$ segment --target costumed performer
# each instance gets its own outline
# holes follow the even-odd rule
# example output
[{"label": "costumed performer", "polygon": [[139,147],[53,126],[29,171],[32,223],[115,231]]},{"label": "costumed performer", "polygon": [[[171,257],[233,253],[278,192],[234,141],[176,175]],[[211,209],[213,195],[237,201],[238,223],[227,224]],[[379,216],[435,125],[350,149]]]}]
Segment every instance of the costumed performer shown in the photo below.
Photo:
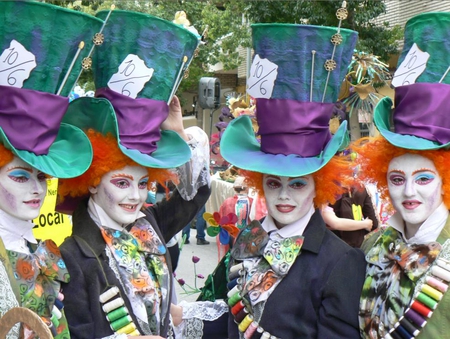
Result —
[{"label": "costumed performer", "polygon": [[[48,325],[55,338],[70,338],[69,332],[63,309],[62,294],[59,286],[70,278],[57,246],[52,240],[37,241],[32,231],[35,226],[31,221],[38,216],[47,192],[47,181],[48,177],[69,178],[80,175],[89,168],[92,158],[92,148],[86,135],[78,128],[61,122],[69,104],[68,94],[75,83],[81,67],[81,58],[87,55],[93,36],[101,27],[101,20],[82,13],[38,2],[1,1],[0,6],[0,20],[2,24],[0,31],[0,269],[0,316],[16,305],[32,310]],[[26,324],[14,326],[6,338],[35,338],[33,331]],[[87,50],[77,50],[81,41],[85,41]],[[61,38],[54,35],[54,31],[65,31]]]},{"label": "costumed performer", "polygon": [[[323,204],[333,203],[352,173],[348,163],[335,155],[344,142],[346,131],[345,122],[332,138],[327,125],[357,39],[357,32],[333,27],[286,24],[253,24],[252,29],[253,47],[255,51],[248,88],[257,88],[260,93],[252,91],[251,95],[256,98],[256,112],[262,144],[256,140],[250,118],[245,115],[231,121],[221,139],[221,153],[226,160],[237,167],[247,171],[243,173],[249,186],[264,194],[268,215],[262,222],[255,220],[240,232],[231,250],[228,280],[228,302],[230,307],[229,338],[280,338],[287,339],[310,338],[359,338],[358,319],[358,305],[364,277],[365,263],[363,253],[358,249],[352,248],[327,229],[319,210]],[[268,80],[273,74],[272,83]]]},{"label": "costumed performer", "polygon": [[[76,179],[61,181],[58,194],[67,201],[60,206],[67,210],[70,197],[80,200],[73,214],[73,233],[61,246],[62,255],[73,278],[69,283],[64,285],[66,312],[72,337],[79,338],[128,337],[171,338],[175,337],[200,338],[203,327],[195,305],[173,305],[174,286],[171,262],[166,243],[188,223],[205,203],[210,194],[209,164],[202,160],[210,152],[206,134],[199,128],[192,129],[188,135],[183,128],[181,109],[178,98],[172,95],[198,44],[198,39],[194,34],[175,24],[146,14],[116,10],[111,13],[103,31],[105,40],[94,52],[93,70],[96,89],[96,98],[80,98],[73,101],[67,119],[86,131],[94,149],[93,163],[85,174]],[[165,185],[171,179],[177,186],[170,198],[142,210],[149,188],[155,182]],[[227,311],[226,307],[211,303],[207,316],[213,318]],[[103,19],[109,14],[102,10],[96,15]],[[127,35],[115,33],[127,28]]]},{"label": "costumed performer", "polygon": [[406,23],[404,47],[392,82],[395,86],[395,108],[392,110],[392,100],[386,97],[379,102],[374,112],[374,121],[382,136],[376,139],[364,139],[353,147],[359,154],[357,159],[361,164],[360,178],[377,184],[382,193],[387,193],[396,211],[379,231],[372,232],[366,238],[361,247],[366,254],[367,265],[366,278],[360,302],[360,325],[363,338],[450,338],[448,327],[450,320],[450,294],[446,293],[450,279],[450,225],[449,221],[450,191],[450,126],[448,118],[448,99],[450,95],[450,79],[447,75],[447,69],[450,64],[450,13],[427,13],[412,18]]}]

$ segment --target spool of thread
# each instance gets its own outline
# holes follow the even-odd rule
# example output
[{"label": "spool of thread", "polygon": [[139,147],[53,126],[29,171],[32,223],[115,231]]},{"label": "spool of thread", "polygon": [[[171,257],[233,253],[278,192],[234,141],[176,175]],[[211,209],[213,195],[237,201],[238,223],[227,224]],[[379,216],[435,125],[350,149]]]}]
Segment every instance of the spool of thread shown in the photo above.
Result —
[{"label": "spool of thread", "polygon": [[108,313],[124,305],[124,301],[121,297],[116,299],[115,299],[102,306],[102,308],[105,313]]},{"label": "spool of thread", "polygon": [[417,300],[429,308],[433,310],[436,308],[438,303],[433,299],[428,296],[422,292],[419,292],[416,296],[416,300]]},{"label": "spool of thread", "polygon": [[399,334],[395,332],[395,328],[393,331],[392,329],[390,333],[389,331],[389,333],[393,339],[403,339]]},{"label": "spool of thread", "polygon": [[111,327],[113,331],[117,332],[120,329],[126,326],[132,322],[132,318],[128,315],[127,315],[111,323],[110,326]]},{"label": "spool of thread", "polygon": [[57,298],[56,297],[54,304],[59,310],[62,310],[64,307],[64,305],[62,301]]},{"label": "spool of thread", "polygon": [[238,330],[243,333],[246,331],[249,326],[253,321],[253,317],[249,314],[239,323],[238,328]]},{"label": "spool of thread", "polygon": [[450,263],[446,260],[442,258],[440,258],[436,260],[437,265],[438,265],[447,271],[450,271]]},{"label": "spool of thread", "polygon": [[248,310],[244,307],[239,313],[234,316],[235,320],[235,322],[239,324],[248,314],[249,313]]},{"label": "spool of thread", "polygon": [[133,333],[136,329],[136,327],[134,323],[132,322],[127,325],[117,330],[116,333],[121,334],[129,334]]},{"label": "spool of thread", "polygon": [[233,287],[233,290],[232,288],[229,292],[228,290],[227,297],[229,298],[234,295],[234,294],[239,292],[239,286],[237,285]]},{"label": "spool of thread", "polygon": [[57,299],[61,301],[65,300],[64,299],[64,297],[63,293],[59,292],[58,293]]},{"label": "spool of thread", "polygon": [[254,321],[248,326],[248,327],[244,334],[244,338],[247,339],[251,339],[252,335],[254,334],[258,327],[258,323]]},{"label": "spool of thread", "polygon": [[427,322],[425,318],[424,318],[418,313],[417,312],[410,308],[408,308],[405,312],[405,316],[410,320],[421,328],[425,326]]},{"label": "spool of thread", "polygon": [[52,314],[53,314],[58,318],[56,319],[61,319],[62,317],[62,312],[54,305],[52,309]]},{"label": "spool of thread", "polygon": [[418,313],[425,317],[430,318],[433,312],[427,307],[423,304],[416,300],[411,304],[411,308],[414,310]]},{"label": "spool of thread", "polygon": [[403,316],[403,317],[400,318],[400,324],[410,333],[415,336],[417,336],[420,332],[413,323],[410,322],[407,318]]},{"label": "spool of thread", "polygon": [[436,289],[432,287],[427,284],[423,284],[421,290],[422,288],[422,292],[423,292],[430,297],[437,301],[439,301],[442,299],[443,295],[443,293]]},{"label": "spool of thread", "polygon": [[112,287],[103,293],[99,296],[99,301],[103,304],[112,298],[119,293],[119,290],[117,286],[114,286]]},{"label": "spool of thread", "polygon": [[427,284],[435,288],[441,292],[444,293],[447,291],[448,287],[448,285],[447,285],[441,281],[431,276],[427,276],[426,279]]},{"label": "spool of thread", "polygon": [[240,301],[235,304],[231,309],[231,313],[234,315],[237,315],[244,307],[244,305],[241,299]]},{"label": "spool of thread", "polygon": [[261,336],[261,339],[270,339],[271,336],[270,333],[269,333],[265,331]]},{"label": "spool of thread", "polygon": [[400,334],[400,337],[406,339],[412,339],[414,336],[407,331],[401,324],[398,324],[398,325],[395,330],[396,333]]},{"label": "spool of thread", "polygon": [[450,272],[449,272],[443,268],[438,265],[434,265],[431,269],[431,274],[447,282],[450,282]]},{"label": "spool of thread", "polygon": [[384,339],[393,339],[391,335],[388,333],[386,333],[384,337]]},{"label": "spool of thread", "polygon": [[128,315],[128,311],[125,306],[123,306],[116,309],[111,312],[109,312],[106,316],[109,322],[112,322],[127,315]]},{"label": "spool of thread", "polygon": [[236,303],[242,299],[242,297],[241,297],[239,292],[235,294],[230,298],[228,300],[228,305],[231,307],[233,307]]},{"label": "spool of thread", "polygon": [[236,278],[227,283],[227,289],[230,290],[234,288],[234,286],[238,285],[237,284],[237,280],[239,279]]},{"label": "spool of thread", "polygon": [[140,333],[136,330],[132,332],[127,334],[130,336],[140,336]]},{"label": "spool of thread", "polygon": [[242,269],[244,268],[242,261],[241,263],[234,265],[231,267],[230,266],[229,272],[230,274],[233,273],[237,272]]},{"label": "spool of thread", "polygon": [[56,315],[54,314],[52,314],[51,318],[50,318],[52,323],[55,328],[59,327],[60,322],[59,321]]}]

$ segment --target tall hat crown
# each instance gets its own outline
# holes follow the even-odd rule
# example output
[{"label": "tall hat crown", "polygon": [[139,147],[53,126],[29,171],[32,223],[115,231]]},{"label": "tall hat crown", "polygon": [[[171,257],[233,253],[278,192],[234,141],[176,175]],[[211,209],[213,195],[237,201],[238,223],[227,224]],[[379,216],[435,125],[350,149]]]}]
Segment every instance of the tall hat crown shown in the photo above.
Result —
[{"label": "tall hat crown", "polygon": [[392,100],[388,97],[383,98],[376,107],[374,113],[374,121],[381,134],[392,144],[398,147],[417,150],[439,149],[450,145],[450,119],[448,119],[448,104],[450,97],[450,78],[448,74],[450,63],[450,13],[439,12],[422,14],[412,18],[406,23],[405,30],[404,45],[392,83],[395,87],[395,109],[392,108]]},{"label": "tall hat crown", "polygon": [[[105,42],[94,51],[93,67],[97,98],[82,98],[75,100],[66,121],[75,124],[83,129],[94,128],[103,133],[112,133],[117,139],[122,152],[143,166],[159,168],[170,168],[179,166],[190,159],[190,149],[184,140],[174,131],[160,131],[160,125],[168,117],[168,106],[194,54],[199,42],[199,37],[186,29],[171,22],[147,14],[117,10],[110,13],[102,11],[96,15],[103,19],[110,15],[103,31]],[[94,109],[95,114],[90,113],[90,109]]]},{"label": "tall hat crown", "polygon": [[249,170],[283,176],[296,176],[310,174],[324,166],[337,151],[343,142],[346,133],[346,123],[341,124],[340,128],[332,138],[328,126],[342,81],[345,77],[358,34],[354,31],[332,27],[286,24],[254,24],[252,28],[254,56],[246,91],[256,98],[256,113],[261,139],[261,144],[255,139],[249,117],[243,116],[234,120],[229,124],[221,139],[221,154],[229,162],[238,167]]},{"label": "tall hat crown", "polygon": [[69,99],[58,94],[67,96],[77,79],[81,66],[81,59],[87,54],[95,32],[101,27],[102,21],[86,14],[39,2],[6,0],[0,2],[0,20],[3,24],[0,30],[0,141],[17,156],[39,170],[59,178],[67,178],[80,175],[89,167],[92,157],[92,148],[86,136],[80,129],[61,122],[69,104]]}]

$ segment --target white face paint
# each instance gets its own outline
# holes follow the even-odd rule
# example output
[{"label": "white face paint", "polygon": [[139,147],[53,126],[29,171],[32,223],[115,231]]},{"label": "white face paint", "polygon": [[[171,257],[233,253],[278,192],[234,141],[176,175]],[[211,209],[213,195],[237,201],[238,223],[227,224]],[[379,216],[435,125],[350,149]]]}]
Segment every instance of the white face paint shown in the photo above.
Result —
[{"label": "white face paint", "polygon": [[442,202],[442,197],[443,193],[442,186],[442,180],[433,162],[429,159],[419,155],[409,153],[392,159],[388,168],[387,178],[389,191],[392,202],[396,210],[402,217],[407,227],[418,229],[423,222],[431,215]]},{"label": "white face paint", "polygon": [[141,208],[146,200],[148,193],[147,185],[148,179],[148,173],[145,167],[139,166],[126,166],[125,168],[109,172],[102,177],[100,184],[96,187],[91,187],[90,190],[92,198],[107,214],[111,219],[124,226],[135,221]]},{"label": "white face paint", "polygon": [[15,156],[11,162],[0,168],[0,209],[12,216],[21,220],[31,220],[38,217],[47,191],[47,182],[45,174],[34,168]]},{"label": "white face paint", "polygon": [[276,225],[279,229],[298,220],[307,214],[313,204],[313,200],[315,196],[315,185],[313,177],[310,175],[299,177],[283,177],[271,175],[263,175],[263,182],[264,192],[266,200],[268,212],[275,221]]}]

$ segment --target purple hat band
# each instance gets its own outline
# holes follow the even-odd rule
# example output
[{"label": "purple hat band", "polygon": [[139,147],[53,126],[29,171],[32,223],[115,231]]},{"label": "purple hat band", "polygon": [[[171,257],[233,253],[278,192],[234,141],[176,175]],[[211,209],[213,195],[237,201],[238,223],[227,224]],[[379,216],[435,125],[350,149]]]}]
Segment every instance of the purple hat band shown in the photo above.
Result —
[{"label": "purple hat band", "polygon": [[7,86],[0,86],[0,126],[8,138],[9,141],[16,149],[29,151],[37,155],[47,155],[50,147],[56,139],[62,119],[68,107],[69,103],[68,98],[49,93],[26,89]]},{"label": "purple hat band", "polygon": [[96,90],[96,96],[105,98],[109,100],[114,108],[116,115],[118,124],[120,143],[126,148],[139,151],[144,154],[151,155],[157,148],[157,143],[161,137],[160,126],[167,118],[169,109],[167,103],[163,101],[159,101],[146,98],[140,98],[134,99],[111,90],[107,87]]},{"label": "purple hat band", "polygon": [[329,121],[332,115],[334,103],[301,102],[287,99],[264,99],[258,98],[256,101],[256,111],[259,128],[259,133],[261,136],[261,150],[266,153],[287,155],[294,154],[304,157],[313,157],[320,154],[331,137],[329,129]]},{"label": "purple hat band", "polygon": [[439,83],[416,83],[411,85],[396,87],[395,92],[395,105],[393,121],[395,128],[395,133],[420,137],[432,141],[436,141],[442,144],[450,143],[450,121],[449,116],[450,110],[449,106],[450,94],[450,85]]}]

